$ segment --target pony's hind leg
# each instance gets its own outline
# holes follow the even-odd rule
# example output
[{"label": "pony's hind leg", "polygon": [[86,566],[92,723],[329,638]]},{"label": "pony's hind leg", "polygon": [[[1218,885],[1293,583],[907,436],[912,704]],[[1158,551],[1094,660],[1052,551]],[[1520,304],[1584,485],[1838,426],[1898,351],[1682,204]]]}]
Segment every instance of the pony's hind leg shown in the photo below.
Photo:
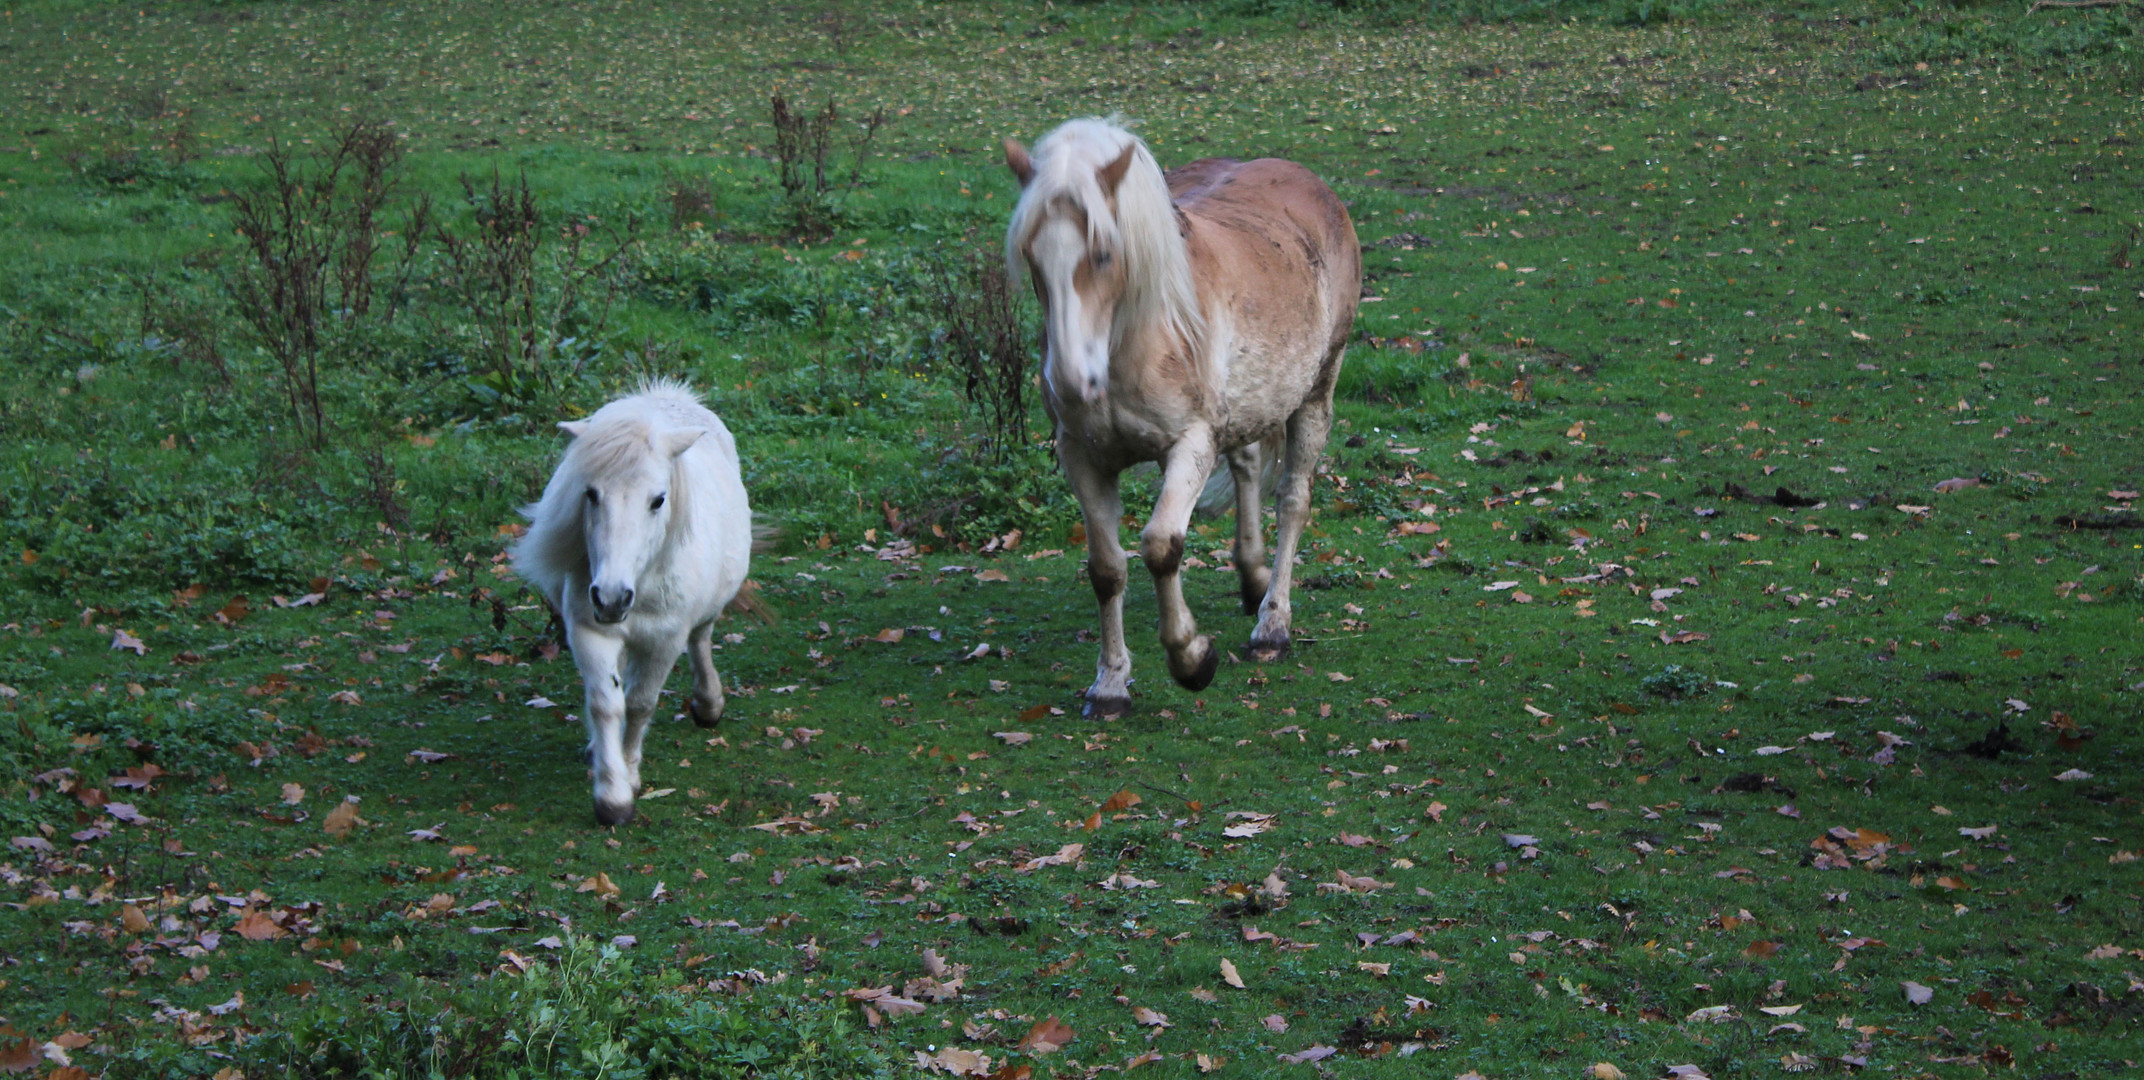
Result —
[{"label": "pony's hind leg", "polygon": [[576,666],[582,676],[585,694],[584,710],[589,738],[588,748],[596,819],[603,825],[616,825],[630,820],[634,813],[633,777],[626,763],[625,744],[627,704],[620,667],[623,642],[606,634],[575,634],[571,643]]},{"label": "pony's hind leg", "polygon": [[1246,615],[1256,615],[1269,587],[1272,573],[1266,563],[1261,499],[1264,468],[1269,454],[1279,454],[1280,448],[1262,443],[1252,443],[1230,452],[1226,458],[1236,492],[1236,532],[1232,557],[1238,573],[1241,602]]},{"label": "pony's hind leg", "polygon": [[1103,473],[1082,458],[1067,451],[1071,440],[1060,439],[1060,459],[1082,509],[1089,553],[1088,572],[1098,602],[1101,640],[1094,683],[1086,691],[1084,713],[1089,716],[1118,716],[1129,711],[1130,656],[1124,640],[1122,608],[1126,577],[1126,557],[1118,538],[1122,512],[1117,475]]},{"label": "pony's hind leg", "polygon": [[1219,657],[1209,637],[1198,633],[1196,621],[1182,594],[1181,573],[1188,524],[1198,496],[1213,465],[1214,452],[1210,434],[1203,428],[1193,428],[1171,448],[1166,458],[1160,496],[1150,519],[1142,533],[1142,557],[1155,582],[1159,608],[1160,634],[1171,676],[1188,690],[1202,690],[1212,682]]},{"label": "pony's hind leg", "polygon": [[692,629],[688,642],[693,674],[693,690],[688,706],[689,714],[696,725],[703,728],[714,728],[725,710],[725,699],[720,678],[712,657],[713,619]]},{"label": "pony's hind leg", "polygon": [[1333,413],[1329,390],[1324,398],[1305,402],[1287,421],[1284,465],[1278,496],[1277,531],[1271,582],[1261,605],[1249,646],[1255,658],[1269,662],[1286,655],[1292,646],[1292,608],[1290,602],[1294,564],[1300,537],[1309,517],[1311,483],[1331,426]]}]

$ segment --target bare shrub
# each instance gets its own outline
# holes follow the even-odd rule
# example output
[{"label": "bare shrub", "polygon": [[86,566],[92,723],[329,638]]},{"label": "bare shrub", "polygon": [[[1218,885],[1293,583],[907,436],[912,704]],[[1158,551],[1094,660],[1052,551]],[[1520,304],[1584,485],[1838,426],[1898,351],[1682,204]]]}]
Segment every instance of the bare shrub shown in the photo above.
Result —
[{"label": "bare shrub", "polygon": [[[382,241],[381,216],[395,189],[401,153],[393,130],[375,121],[357,120],[308,155],[272,139],[261,158],[268,181],[261,187],[234,195],[235,228],[243,243],[243,254],[227,277],[233,304],[250,338],[277,362],[282,387],[304,442],[317,449],[325,444],[327,419],[320,397],[322,361],[353,322],[365,318],[373,305],[374,269]],[[418,241],[414,227],[405,233],[405,268],[412,262]]]},{"label": "bare shrub", "polygon": [[668,177],[665,194],[669,206],[672,231],[679,231],[710,221],[715,213],[714,191],[710,179],[704,175],[672,172]]},{"label": "bare shrub", "polygon": [[600,334],[623,284],[613,270],[638,247],[638,221],[608,227],[592,217],[547,226],[525,173],[509,183],[496,172],[484,187],[466,174],[461,177],[464,200],[472,215],[467,232],[442,220],[431,230],[445,263],[444,284],[460,303],[476,334],[479,363],[494,389],[509,397],[530,386],[549,386],[561,355],[579,334],[588,338]]},{"label": "bare shrub", "polygon": [[848,171],[844,180],[834,154],[842,113],[830,95],[818,111],[797,112],[783,95],[777,92],[770,100],[770,116],[775,131],[774,150],[779,181],[793,229],[804,235],[823,234],[839,221],[841,192],[858,187],[876,135],[890,120],[882,105],[856,122],[847,140]]},{"label": "bare shrub", "polygon": [[931,336],[934,353],[963,379],[965,398],[989,431],[991,459],[1002,462],[1028,439],[1028,393],[1034,337],[1022,294],[1014,289],[1001,261],[989,248],[970,245],[952,253],[941,249],[929,263],[927,281],[929,307],[942,321],[942,327]]},{"label": "bare shrub", "polygon": [[199,297],[177,290],[159,276],[143,275],[131,279],[141,295],[138,317],[139,331],[145,346],[165,355],[175,369],[211,372],[222,387],[229,388],[233,380],[221,348],[223,323],[221,313]]}]

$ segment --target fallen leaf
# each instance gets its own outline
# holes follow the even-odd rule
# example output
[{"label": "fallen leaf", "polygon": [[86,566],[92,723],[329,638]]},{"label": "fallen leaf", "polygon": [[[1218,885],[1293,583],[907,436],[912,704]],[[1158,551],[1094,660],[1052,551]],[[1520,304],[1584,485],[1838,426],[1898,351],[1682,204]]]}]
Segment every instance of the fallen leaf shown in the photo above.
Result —
[{"label": "fallen leaf", "polygon": [[1261,1018],[1261,1024],[1269,1031],[1277,1034],[1286,1032],[1290,1026],[1287,1020],[1279,1014],[1270,1014]]},{"label": "fallen leaf", "polygon": [[1318,1062],[1335,1055],[1339,1052],[1334,1046],[1314,1045],[1296,1053],[1279,1055],[1278,1060],[1286,1063],[1297,1064]]},{"label": "fallen leaf", "polygon": [[301,784],[287,782],[281,785],[281,796],[283,804],[295,806],[303,802],[306,792]]},{"label": "fallen leaf", "polygon": [[357,803],[347,796],[345,801],[341,802],[326,815],[323,821],[323,828],[328,835],[339,838],[348,835],[360,821]]},{"label": "fallen leaf", "polygon": [[242,937],[256,942],[273,940],[288,936],[289,931],[275,922],[272,918],[259,908],[248,908],[235,925],[233,929]]},{"label": "fallen leaf", "polygon": [[1902,981],[1900,985],[1909,1004],[1918,1005],[1927,1004],[1932,1000],[1934,992],[1932,988],[1913,981]]},{"label": "fallen leaf", "polygon": [[1219,968],[1223,981],[1228,985],[1240,989],[1246,989],[1245,984],[1236,966],[1231,960],[1224,958],[1219,961]]},{"label": "fallen leaf", "polygon": [[1022,746],[1033,740],[1033,734],[1026,732],[995,732],[992,736],[1004,741],[1009,746]]},{"label": "fallen leaf", "polygon": [[2055,780],[2061,782],[2076,782],[2093,779],[2092,773],[2080,769],[2072,768],[2054,776]]},{"label": "fallen leaf", "polygon": [[614,898],[621,894],[621,889],[608,877],[607,872],[599,871],[596,875],[582,880],[574,891],[581,893],[593,892],[604,898]]},{"label": "fallen leaf", "polygon": [[1055,1052],[1076,1039],[1075,1031],[1052,1015],[1035,1023],[1017,1045],[1016,1049],[1030,1054],[1043,1055]]},{"label": "fallen leaf", "polygon": [[1608,1062],[1598,1062],[1591,1067],[1588,1074],[1594,1080],[1625,1080],[1626,1076],[1623,1070]]},{"label": "fallen leaf", "polygon": [[1165,1028],[1172,1026],[1166,1015],[1150,1008],[1136,1005],[1133,1009],[1133,1021],[1135,1025]]},{"label": "fallen leaf", "polygon": [[1982,481],[1977,478],[1952,478],[1935,483],[1933,490],[1937,493],[1948,493],[1971,488],[1982,487]]},{"label": "fallen leaf", "polygon": [[146,655],[147,647],[143,641],[123,629],[115,630],[111,643],[111,649],[117,651],[130,650],[139,655]]},{"label": "fallen leaf", "polygon": [[132,903],[123,905],[122,912],[122,925],[129,934],[140,934],[150,930],[153,926],[142,910]]}]

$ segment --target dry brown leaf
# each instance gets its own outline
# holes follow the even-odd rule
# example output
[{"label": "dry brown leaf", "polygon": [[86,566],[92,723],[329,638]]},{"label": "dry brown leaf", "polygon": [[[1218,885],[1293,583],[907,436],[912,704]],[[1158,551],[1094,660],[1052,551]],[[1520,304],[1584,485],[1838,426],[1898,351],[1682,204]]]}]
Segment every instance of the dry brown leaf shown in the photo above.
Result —
[{"label": "dry brown leaf", "polygon": [[357,803],[347,799],[330,810],[323,820],[323,829],[329,836],[339,838],[348,835],[360,821]]},{"label": "dry brown leaf", "polygon": [[1219,961],[1219,968],[1223,981],[1228,985],[1240,989],[1246,988],[1236,966],[1231,960],[1224,958]]},{"label": "dry brown leaf", "polygon": [[1053,1053],[1074,1041],[1076,1037],[1074,1030],[1052,1015],[1035,1023],[1015,1047],[1020,1051],[1038,1055]]},{"label": "dry brown leaf", "polygon": [[248,940],[257,942],[275,940],[289,935],[289,931],[279,925],[264,911],[258,908],[248,908],[234,926],[235,932]]},{"label": "dry brown leaf", "polygon": [[141,909],[135,905],[130,903],[124,905],[122,909],[122,923],[127,933],[138,934],[146,932],[152,928],[152,924]]}]

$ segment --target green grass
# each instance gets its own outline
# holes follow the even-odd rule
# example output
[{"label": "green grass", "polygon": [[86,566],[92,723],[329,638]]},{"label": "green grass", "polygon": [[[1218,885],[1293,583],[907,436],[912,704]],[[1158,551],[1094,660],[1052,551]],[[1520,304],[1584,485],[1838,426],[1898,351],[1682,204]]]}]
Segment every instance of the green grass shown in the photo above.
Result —
[{"label": "green grass", "polygon": [[[0,432],[2,820],[16,843],[0,861],[0,1052],[79,1033],[73,1063],[103,1075],[868,1075],[953,1045],[1061,1077],[1159,1052],[1145,1076],[1296,1074],[1278,1055],[1335,1046],[1334,1075],[1570,1076],[1601,1060],[1644,1078],[1690,1062],[1717,1076],[1772,1076],[1792,1054],[1904,1076],[2118,1076],[2144,1057],[2142,587],[2139,475],[2138,81],[2127,13],[1898,6],[1540,7],[1565,19],[1483,24],[1302,4],[673,8],[432,4],[25,5],[0,21]],[[1235,663],[1248,629],[1218,558],[1229,523],[1201,524],[1186,592],[1232,658],[1198,696],[1167,683],[1145,590],[1129,593],[1138,712],[1106,725],[1076,718],[1095,649],[1071,501],[1039,448],[1007,469],[974,459],[975,422],[932,353],[917,264],[940,246],[993,245],[1015,192],[996,143],[1111,109],[1139,118],[1162,160],[1277,153],[1316,167],[1352,205],[1371,277],[1296,603],[1303,642],[1284,664]],[[254,182],[265,139],[315,138],[362,109],[407,132],[409,187],[449,201],[458,175],[525,172],[550,213],[642,220],[647,249],[583,368],[537,396],[485,394],[434,296],[330,374],[331,445],[300,453],[270,374],[224,306],[232,191]],[[690,375],[739,435],[756,508],[785,535],[754,571],[779,621],[734,623],[717,661],[737,692],[719,739],[677,721],[653,730],[642,819],[616,831],[591,824],[571,662],[498,556],[558,449],[551,428],[653,371]],[[790,236],[767,161],[766,92],[902,109],[830,238]],[[144,276],[215,325],[228,378],[141,329]],[[847,992],[924,977],[925,949],[965,970],[959,996],[873,1026]],[[712,219],[672,233],[665,185],[681,171],[710,179]],[[1078,1034],[1053,1056],[1015,1046],[1050,1015]],[[936,521],[906,558],[888,547],[893,519]],[[338,838],[323,823],[349,797],[363,822]],[[201,156],[168,152],[183,109]],[[974,550],[1018,526],[1016,552]]]}]

